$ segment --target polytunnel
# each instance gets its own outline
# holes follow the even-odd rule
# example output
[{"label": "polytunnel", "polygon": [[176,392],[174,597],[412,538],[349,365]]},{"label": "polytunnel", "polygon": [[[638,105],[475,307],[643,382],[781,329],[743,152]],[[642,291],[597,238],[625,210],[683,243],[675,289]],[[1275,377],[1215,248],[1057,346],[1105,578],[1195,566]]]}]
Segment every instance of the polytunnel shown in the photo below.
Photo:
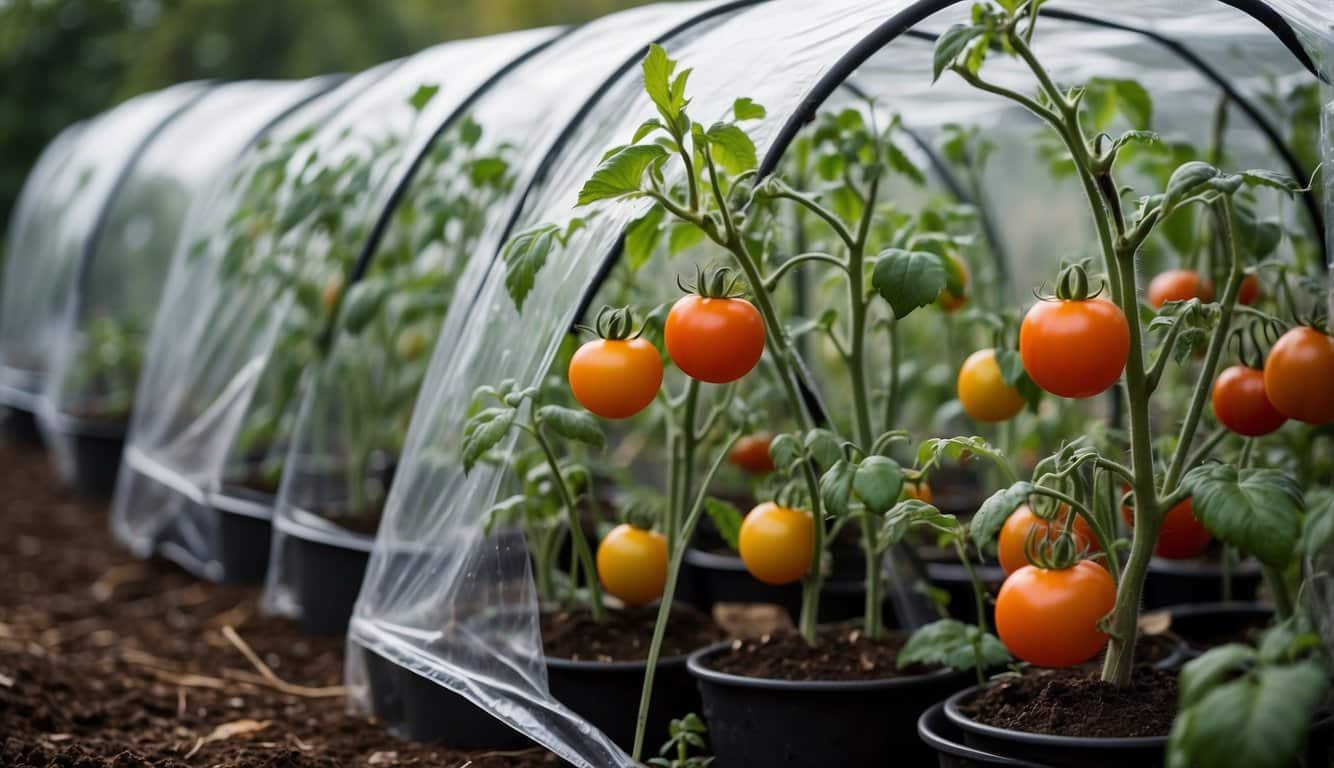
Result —
[{"label": "polytunnel", "polygon": [[[636,54],[647,39],[699,14],[699,5],[650,6],[575,28],[503,74],[448,120],[389,204],[381,213],[348,279],[348,304],[334,326],[329,349],[304,386],[277,498],[265,603],[275,613],[300,617],[311,631],[340,634],[345,630],[422,380],[452,295],[474,296],[483,269],[467,268],[480,243],[493,242],[519,212],[525,195],[552,146],[564,139],[568,122],[617,65]],[[371,312],[353,312],[361,297],[373,297]]]},{"label": "polytunnel", "polygon": [[487,81],[559,33],[545,29],[441,45],[357,76],[283,119],[268,141],[249,156],[228,195],[194,231],[166,286],[136,399],[156,407],[134,413],[112,510],[118,536],[141,555],[157,550],[208,579],[257,580],[267,563],[272,498],[281,475],[305,369],[323,356],[327,321],[363,301],[351,280],[362,247],[379,212],[435,138],[437,129]]},{"label": "polytunnel", "polygon": [[132,99],[82,125],[77,131],[63,133],[48,149],[41,165],[29,180],[11,232],[0,311],[0,378],[4,405],[16,413],[33,417],[47,379],[68,294],[80,263],[93,240],[102,211],[120,187],[124,175],[157,130],[205,93],[208,86],[191,82]]},{"label": "polytunnel", "polygon": [[161,291],[183,232],[213,202],[232,163],[280,116],[333,84],[327,78],[301,82],[239,82],[213,86],[174,119],[159,128],[130,166],[101,213],[86,249],[77,262],[49,334],[51,340],[45,382],[37,401],[37,411],[61,475],[89,494],[109,496],[119,468],[121,449],[132,409],[134,393]]},{"label": "polytunnel", "polygon": [[[599,684],[575,675],[580,664],[543,650],[554,629],[542,607],[542,541],[532,539],[531,518],[544,514],[524,494],[549,494],[567,468],[526,462],[528,426],[539,410],[529,401],[567,402],[561,367],[569,362],[571,327],[595,323],[598,303],[632,303],[648,316],[679,295],[674,278],[721,256],[667,227],[646,199],[601,200],[585,186],[601,161],[659,126],[638,64],[643,49],[601,79],[553,139],[523,144],[538,157],[523,157],[514,219],[485,229],[456,284],[393,478],[349,631],[348,678],[357,707],[417,736],[446,736],[461,746],[508,746],[514,741],[486,726],[494,718],[574,764],[591,768],[634,765],[624,725],[638,698],[596,700]],[[962,126],[979,126],[992,145],[993,170],[975,190],[1002,243],[1015,286],[1041,283],[1062,261],[1087,255],[1090,236],[1077,185],[1019,151],[1032,143],[1037,123],[1016,106],[980,93],[949,74],[933,79],[933,40],[970,16],[967,3],[773,0],[680,7],[671,27],[648,29],[636,46],[654,39],[690,74],[685,90],[690,116],[701,125],[740,123],[756,147],[759,177],[794,173],[803,136],[832,103],[853,103],[848,86],[876,101],[849,125],[893,115],[926,146],[941,146]],[[1329,153],[1328,125],[1323,147],[1296,147],[1274,94],[1298,87],[1314,90],[1329,73],[1334,34],[1326,14],[1309,0],[1136,2],[1051,2],[1035,45],[1060,82],[1092,77],[1136,79],[1154,96],[1152,114],[1136,111],[1138,93],[1127,96],[1130,123],[1209,144],[1241,167],[1252,162],[1309,180],[1309,162]],[[663,482],[649,466],[662,457],[618,431],[601,466],[580,448],[568,468],[588,484],[599,471],[630,488]],[[1319,273],[1328,242],[1313,195],[1299,195],[1296,203],[1258,195],[1254,206],[1304,234],[1281,246]],[[820,388],[800,359],[788,381],[770,358],[766,368],[778,387],[805,389],[806,411],[778,408],[782,427],[849,422],[846,392]],[[1017,63],[998,57],[986,65],[992,82],[1027,92],[1034,88]],[[679,164],[650,165],[663,187],[690,186]],[[474,449],[486,423],[503,424],[491,452]],[[285,504],[301,510],[298,473],[285,477]],[[602,674],[643,675],[643,662],[603,665]],[[893,601],[902,626],[920,621],[906,599]],[[711,732],[713,745],[742,735]],[[308,402],[306,417],[326,423]],[[910,585],[892,580],[896,596]],[[617,15],[586,29],[616,24]],[[305,456],[294,446],[293,466]]]}]

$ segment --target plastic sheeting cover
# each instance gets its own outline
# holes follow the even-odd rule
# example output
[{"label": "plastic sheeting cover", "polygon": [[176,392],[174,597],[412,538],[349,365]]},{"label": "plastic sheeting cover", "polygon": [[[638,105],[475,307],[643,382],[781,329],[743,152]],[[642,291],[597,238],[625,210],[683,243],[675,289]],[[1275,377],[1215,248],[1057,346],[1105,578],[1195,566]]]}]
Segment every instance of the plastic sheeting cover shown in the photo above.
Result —
[{"label": "plastic sheeting cover", "polygon": [[187,243],[168,285],[136,401],[154,403],[154,408],[135,411],[113,509],[118,534],[137,551],[145,554],[161,538],[164,553],[207,578],[220,578],[217,514],[213,504],[229,468],[250,472],[235,479],[257,486],[277,479],[260,477],[258,460],[285,447],[303,367],[314,360],[320,332],[343,298],[341,286],[371,225],[409,161],[430,141],[436,127],[483,82],[519,55],[554,36],[555,30],[538,30],[438,46],[357,77],[283,121],[283,128],[250,160],[255,172],[236,182],[231,201],[201,231],[195,243]]},{"label": "plastic sheeting cover", "polygon": [[275,510],[275,530],[265,595],[267,609],[290,616],[301,613],[301,552],[288,538],[327,543],[354,551],[368,551],[403,443],[411,413],[452,293],[471,298],[492,254],[478,244],[497,241],[543,159],[573,114],[618,65],[634,55],[656,34],[700,12],[700,3],[646,6],[578,28],[522,63],[485,91],[431,148],[356,291],[384,296],[372,317],[357,317],[352,329],[343,316],[330,352],[305,388]]},{"label": "plastic sheeting cover", "polygon": [[9,403],[30,410],[36,406],[33,400],[41,391],[55,340],[52,335],[65,306],[64,301],[93,230],[126,165],[161,125],[204,91],[204,84],[188,83],[134,98],[89,121],[79,135],[68,158],[40,190],[40,196],[31,203],[31,223],[25,227],[24,243],[16,243],[6,262],[2,296],[0,300],[0,378]]},{"label": "plastic sheeting cover", "polygon": [[[536,385],[548,369],[584,295],[621,231],[644,208],[621,204],[600,210],[546,268],[519,315],[505,291],[503,265],[485,270],[475,306],[458,301],[447,316],[390,496],[350,631],[349,680],[364,707],[369,700],[357,648],[369,650],[457,692],[574,763],[588,768],[634,764],[604,735],[553,699],[547,686],[528,551],[522,539],[503,532],[488,536],[485,512],[515,480],[496,467],[479,465],[465,476],[458,460],[462,428],[476,387],[509,379]],[[768,118],[747,126],[762,154],[820,77],[877,25],[913,3],[847,0],[814,4],[800,0],[777,0],[743,12],[685,45],[667,45],[671,54],[694,71],[690,82],[691,116],[705,124],[724,115],[735,97],[749,96],[768,108]],[[562,152],[554,170],[531,198],[518,228],[570,219],[578,190],[605,151],[624,142],[651,112],[635,71],[613,86]],[[1223,41],[1239,31],[1269,57],[1280,51],[1266,31],[1236,12],[1202,0],[1188,4],[1199,20],[1174,2],[1118,3],[1117,18],[1175,33],[1206,27]],[[944,97],[924,85],[871,78],[873,95],[882,95],[910,121],[915,111],[943,109],[936,121],[964,120],[996,110],[974,94]],[[1328,62],[1329,23],[1309,2],[1274,2],[1301,31],[1313,57]],[[940,31],[968,10],[962,3],[923,24]],[[1166,56],[1161,74],[1173,77],[1183,64]],[[1084,45],[1098,46],[1104,35],[1083,30]],[[890,51],[923,44],[900,39]],[[482,247],[493,252],[503,244],[485,240]],[[1231,25],[1220,31],[1210,23],[1222,19]],[[1083,3],[1106,14],[1106,4]],[[1222,41],[1213,50],[1221,56],[1228,46]],[[929,80],[929,68],[913,73]],[[469,272],[486,264],[474,259]]]}]

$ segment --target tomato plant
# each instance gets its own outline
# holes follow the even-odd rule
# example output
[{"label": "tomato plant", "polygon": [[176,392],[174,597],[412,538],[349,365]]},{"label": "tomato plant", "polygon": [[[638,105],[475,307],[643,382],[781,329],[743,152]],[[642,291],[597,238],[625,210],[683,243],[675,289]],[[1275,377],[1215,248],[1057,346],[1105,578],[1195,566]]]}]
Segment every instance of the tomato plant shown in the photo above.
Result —
[{"label": "tomato plant", "polygon": [[651,404],[659,392],[663,378],[663,365],[657,348],[636,333],[632,335],[631,322],[628,309],[614,310],[605,307],[598,319],[596,331],[599,338],[584,344],[572,356],[568,371],[568,380],[575,399],[590,412],[607,419],[624,419],[635,415]]},{"label": "tomato plant", "polygon": [[996,360],[996,350],[984,349],[973,353],[965,361],[959,372],[957,388],[959,399],[968,415],[977,420],[987,422],[998,422],[1010,419],[1022,410],[1027,401],[1017,388],[1007,383]]},{"label": "tomato plant", "polygon": [[[1069,508],[1059,509],[1052,519],[1039,518],[1033,511],[1031,505],[1025,504],[1015,509],[1003,524],[997,543],[998,560],[1007,575],[1029,564],[1028,552],[1031,539],[1036,543],[1053,542],[1065,531],[1071,514]],[[1094,551],[1098,549],[1098,540],[1091,526],[1081,517],[1074,515],[1071,530],[1075,546],[1079,550]]]},{"label": "tomato plant", "polygon": [[1056,296],[1054,300],[1040,301],[1028,311],[1021,324],[1019,346],[1026,372],[1039,387],[1058,396],[1072,398],[1090,397],[1106,391],[1121,377],[1131,350],[1130,332],[1125,313],[1114,303],[1104,298],[1088,296],[1082,270],[1075,266],[1063,276],[1063,283],[1069,290]]},{"label": "tomato plant", "polygon": [[996,599],[996,625],[999,636],[1011,653],[1021,660],[1043,667],[1068,667],[1084,662],[1097,655],[1106,644],[1107,635],[1098,625],[1113,609],[1116,597],[1116,585],[1105,567],[1089,560],[1082,560],[1066,568],[1042,568],[1032,565],[1025,565],[1007,577]]},{"label": "tomato plant", "polygon": [[1212,282],[1193,269],[1171,269],[1163,272],[1154,277],[1148,286],[1146,298],[1150,306],[1156,309],[1171,301],[1186,301],[1196,299],[1206,303],[1214,300],[1214,288]]},{"label": "tomato plant", "polygon": [[702,272],[694,292],[678,300],[668,314],[665,327],[665,340],[667,351],[674,364],[689,376],[700,381],[717,384],[729,383],[743,377],[753,369],[763,355],[766,335],[763,319],[755,306],[736,293],[737,285],[730,270],[718,269],[707,288]]},{"label": "tomato plant", "polygon": [[739,551],[748,571],[757,579],[768,584],[781,585],[798,581],[809,571],[814,560],[814,521],[809,512],[781,506],[773,502],[765,502],[748,512],[741,526],[739,540]]},{"label": "tomato plant", "polygon": [[776,468],[770,453],[770,445],[773,437],[767,433],[758,433],[742,437],[735,445],[729,455],[729,462],[753,475],[763,475],[771,472]]},{"label": "tomato plant", "polygon": [[1280,428],[1288,418],[1278,411],[1270,401],[1266,391],[1263,371],[1238,364],[1225,369],[1220,373],[1213,386],[1211,400],[1216,417],[1221,424],[1237,434],[1250,437],[1256,437],[1269,434]]},{"label": "tomato plant", "polygon": [[668,576],[668,551],[666,539],[662,534],[623,523],[607,533],[599,544],[596,555],[597,573],[604,590],[631,606],[644,605],[661,597]]},{"label": "tomato plant", "polygon": [[1265,392],[1270,402],[1284,416],[1311,424],[1323,424],[1334,421],[1334,390],[1328,384],[1334,378],[1334,337],[1308,326],[1300,326],[1287,332],[1273,345],[1265,362],[1264,373]]}]

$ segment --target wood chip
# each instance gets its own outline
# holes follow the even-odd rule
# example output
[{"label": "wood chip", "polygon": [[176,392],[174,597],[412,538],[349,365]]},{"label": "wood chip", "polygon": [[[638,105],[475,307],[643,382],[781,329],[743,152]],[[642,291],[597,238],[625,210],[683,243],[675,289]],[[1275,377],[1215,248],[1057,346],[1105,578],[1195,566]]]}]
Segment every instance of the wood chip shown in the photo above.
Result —
[{"label": "wood chip", "polygon": [[0,687],[10,688],[14,686],[15,680],[14,678],[4,674],[0,674]]},{"label": "wood chip", "polygon": [[384,765],[396,763],[398,759],[398,753],[395,751],[377,751],[371,755],[368,761],[368,765]]},{"label": "wood chip", "polygon": [[242,719],[218,725],[210,734],[202,739],[206,743],[210,743],[261,731],[269,727],[272,722],[267,720],[261,721],[250,719]]},{"label": "wood chip", "polygon": [[1140,616],[1138,623],[1140,632],[1146,635],[1159,635],[1169,632],[1171,625],[1171,616],[1169,612],[1164,610],[1151,612],[1146,613]]}]

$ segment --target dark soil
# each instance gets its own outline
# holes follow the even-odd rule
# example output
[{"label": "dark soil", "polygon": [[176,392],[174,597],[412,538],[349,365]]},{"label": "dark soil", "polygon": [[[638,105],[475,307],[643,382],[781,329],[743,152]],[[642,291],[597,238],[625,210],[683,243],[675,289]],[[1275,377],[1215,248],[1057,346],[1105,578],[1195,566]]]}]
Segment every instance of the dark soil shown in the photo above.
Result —
[{"label": "dark soil", "polygon": [[[1183,627],[1172,626],[1172,631],[1178,634],[1184,642],[1194,650],[1203,651],[1230,643],[1253,644],[1258,634],[1270,625],[1272,620],[1257,616],[1248,623],[1212,626],[1192,627],[1188,630]],[[1238,617],[1237,621],[1243,621],[1243,617]]]},{"label": "dark soil", "polygon": [[1046,670],[1028,670],[1023,675],[1006,679],[959,705],[960,713],[986,725],[1033,733],[1088,738],[1111,737],[1151,737],[1168,735],[1177,711],[1178,695],[1176,674],[1142,666],[1137,669],[1131,685],[1123,689],[1098,680],[1098,672],[1085,669]]},{"label": "dark soil", "polygon": [[[399,765],[484,768],[533,768],[558,765],[555,759],[537,750],[514,754],[470,754],[394,740],[376,723],[346,713],[339,689],[343,668],[343,641],[303,637],[297,624],[258,616],[258,589],[203,584],[167,564],[136,561],[113,544],[105,504],[80,501],[59,490],[42,453],[0,444],[0,571],[5,583],[0,592],[0,765],[93,768],[137,766],[235,768],[333,768]],[[325,690],[279,692],[222,632],[227,626],[286,684]]]},{"label": "dark soil", "polygon": [[[545,654],[550,657],[574,660],[613,662],[622,661],[641,661],[647,658],[657,616],[658,606],[609,611],[603,622],[595,622],[588,608],[543,612],[541,616],[541,631]],[[711,617],[690,606],[678,604],[673,607],[659,658],[684,655],[724,639],[725,635]]]},{"label": "dark soil", "polygon": [[818,643],[812,648],[798,633],[792,632],[765,636],[751,640],[736,640],[729,651],[709,658],[707,663],[710,668],[723,673],[756,678],[792,681],[870,681],[912,676],[930,672],[930,668],[914,665],[900,670],[897,665],[898,653],[907,638],[902,634],[888,633],[878,641],[867,640],[859,628],[843,625],[822,627],[818,631]]}]

